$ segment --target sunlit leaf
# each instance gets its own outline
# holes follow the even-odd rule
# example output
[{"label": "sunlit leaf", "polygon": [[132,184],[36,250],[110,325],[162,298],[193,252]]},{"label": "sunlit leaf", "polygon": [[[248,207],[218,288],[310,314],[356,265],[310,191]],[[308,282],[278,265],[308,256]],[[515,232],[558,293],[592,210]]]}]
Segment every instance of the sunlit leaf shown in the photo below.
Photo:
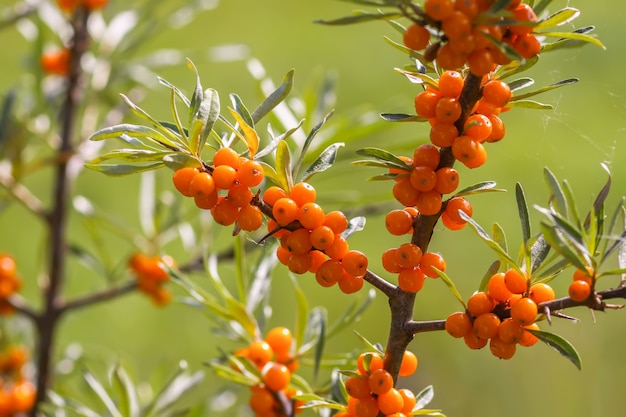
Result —
[{"label": "sunlit leaf", "polygon": [[305,294],[298,284],[298,280],[292,275],[290,275],[291,281],[292,282],[296,298],[296,305],[297,307],[295,319],[294,335],[296,352],[299,352],[300,347],[304,344],[305,333],[308,326],[308,321],[309,305]]},{"label": "sunlit leaf", "polygon": [[487,192],[503,192],[506,190],[493,188],[497,185],[494,181],[485,181],[472,185],[461,190],[456,193],[454,197],[459,197],[482,193]]},{"label": "sunlit leaf", "polygon": [[525,247],[530,239],[531,235],[531,231],[530,218],[528,207],[523,189],[520,183],[516,183],[516,198],[518,209],[518,214],[521,222],[523,242]]},{"label": "sunlit leaf", "polygon": [[239,125],[244,135],[245,139],[245,143],[249,151],[250,157],[251,159],[254,158],[259,146],[259,138],[258,134],[254,128],[246,123],[244,119],[237,111],[233,109],[229,109],[232,115],[235,119]]},{"label": "sunlit leaf", "polygon": [[519,268],[516,263],[504,249],[494,240],[490,237],[478,223],[465,213],[459,209],[459,215],[475,230],[478,235],[494,252],[506,262],[521,273],[522,272]]},{"label": "sunlit leaf", "polygon": [[423,389],[415,395],[416,399],[416,404],[413,409],[414,411],[423,409],[433,400],[434,396],[434,389],[431,384]]},{"label": "sunlit leaf", "polygon": [[283,81],[279,87],[275,90],[252,112],[251,117],[254,122],[255,123],[259,121],[288,96],[293,86],[294,75],[295,71],[292,69],[284,76]]},{"label": "sunlit leaf", "polygon": [[348,227],[341,235],[343,238],[347,239],[353,234],[363,230],[366,224],[366,216],[358,216],[349,220]]},{"label": "sunlit leaf", "polygon": [[514,101],[510,101],[507,105],[508,107],[525,108],[539,110],[551,110],[554,108],[552,105],[538,102],[531,100],[516,100]]},{"label": "sunlit leaf", "polygon": [[316,174],[324,171],[330,168],[333,164],[336,158],[337,153],[339,148],[340,148],[346,145],[343,143],[334,143],[329,146],[323,151],[321,153],[311,165],[310,165],[302,176],[301,181],[305,181],[309,180],[312,176]]},{"label": "sunlit leaf", "polygon": [[424,122],[428,121],[428,119],[415,115],[406,114],[390,113],[382,113],[380,116],[382,119],[388,122]]},{"label": "sunlit leaf", "polygon": [[[579,40],[575,40],[562,38],[554,42],[548,43],[544,43],[542,47],[542,53],[558,49],[569,48],[575,48],[583,46],[587,44],[587,42]],[[585,26],[587,27],[580,28],[573,31],[573,33],[586,34],[593,32],[596,28],[593,26]]]},{"label": "sunlit leaf", "polygon": [[554,175],[548,168],[544,168],[544,177],[547,183],[551,193],[550,201],[552,205],[556,211],[564,216],[568,216],[568,208],[567,201],[558,180]]},{"label": "sunlit leaf", "polygon": [[160,168],[164,166],[164,163],[160,163],[145,165],[135,165],[113,164],[85,164],[85,167],[111,176],[122,176],[140,173]]},{"label": "sunlit leaf", "polygon": [[564,239],[555,226],[554,226],[543,223],[541,225],[542,233],[547,243],[557,252],[566,259],[578,269],[585,270],[586,264],[587,262],[580,259],[579,255],[575,253]]},{"label": "sunlit leaf", "polygon": [[551,247],[546,241],[543,235],[539,235],[533,244],[530,249],[531,265],[531,273],[535,271],[539,268],[546,258],[550,251]]},{"label": "sunlit leaf", "polygon": [[530,86],[534,84],[534,80],[532,78],[524,77],[512,81],[508,83],[508,85],[511,90],[511,92],[514,92],[519,90]]},{"label": "sunlit leaf", "polygon": [[375,14],[363,12],[359,14],[340,18],[331,20],[316,20],[315,23],[327,25],[346,25],[366,22],[380,20],[386,20],[401,17],[401,14],[396,12],[394,13],[379,13]]},{"label": "sunlit leaf", "polygon": [[576,78],[572,78],[563,80],[553,84],[546,86],[534,91],[524,94],[516,95],[512,97],[509,103],[511,104],[519,101],[523,101],[528,98],[549,91],[565,86],[574,84],[580,81]]},{"label": "sunlit leaf", "polygon": [[606,49],[602,42],[598,40],[595,36],[585,34],[576,32],[542,32],[538,35],[549,37],[553,37],[561,39],[565,39],[570,40],[583,42],[593,44],[603,49]]},{"label": "sunlit leaf", "polygon": [[139,397],[135,386],[126,371],[119,365],[114,368],[112,382],[119,390],[121,394],[120,408],[123,415],[127,417],[138,417],[140,414],[140,410]]},{"label": "sunlit leaf", "polygon": [[534,31],[536,31],[553,27],[562,25],[568,23],[577,18],[580,14],[580,10],[570,7],[566,7],[543,19],[534,27]]},{"label": "sunlit leaf", "polygon": [[304,142],[300,150],[299,156],[297,160],[293,169],[293,176],[296,177],[299,173],[302,164],[314,139],[320,130],[324,125],[332,116],[334,112],[332,111],[325,115],[322,121],[321,121],[312,128]]},{"label": "sunlit leaf", "polygon": [[501,261],[496,261],[492,263],[483,276],[483,277],[479,286],[478,291],[487,291],[488,284],[492,276],[497,273],[500,269],[501,265]]},{"label": "sunlit leaf", "polygon": [[579,370],[582,369],[582,364],[580,356],[574,346],[565,339],[555,334],[548,332],[530,329],[525,329],[534,335],[540,340],[556,350],[574,364]]},{"label": "sunlit leaf", "polygon": [[438,275],[444,283],[449,289],[455,297],[461,304],[465,309],[465,303],[463,298],[452,280],[445,272],[441,271],[434,267],[432,268]]},{"label": "sunlit leaf", "polygon": [[438,88],[438,81],[429,75],[419,72],[411,71],[407,71],[403,69],[399,68],[395,68],[395,71],[405,76],[411,83],[416,84],[422,84],[436,88]]},{"label": "sunlit leaf", "polygon": [[276,174],[279,186],[287,191],[290,190],[293,185],[293,181],[291,167],[291,156],[288,145],[285,141],[280,141],[277,146],[275,160]]},{"label": "sunlit leaf", "polygon": [[91,389],[106,408],[109,414],[113,417],[123,417],[114,400],[106,390],[103,385],[99,382],[93,374],[87,370],[83,370],[83,377]]}]

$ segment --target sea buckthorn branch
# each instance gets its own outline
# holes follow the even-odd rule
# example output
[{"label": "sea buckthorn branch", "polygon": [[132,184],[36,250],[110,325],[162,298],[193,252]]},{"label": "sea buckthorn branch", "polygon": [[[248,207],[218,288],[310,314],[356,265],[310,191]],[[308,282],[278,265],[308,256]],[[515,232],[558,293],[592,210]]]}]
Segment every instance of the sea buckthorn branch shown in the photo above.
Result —
[{"label": "sea buckthorn branch", "polygon": [[7,190],[14,199],[36,216],[45,220],[48,215],[46,209],[42,203],[27,187],[20,183],[15,181],[11,176],[0,173],[0,185]]},{"label": "sea buckthorn branch", "polygon": [[[70,47],[70,64],[67,82],[65,100],[60,112],[61,124],[60,142],[57,151],[58,158],[55,176],[55,184],[53,194],[53,207],[50,213],[49,221],[50,235],[48,260],[49,264],[48,279],[44,289],[44,307],[37,320],[38,340],[37,368],[38,372],[36,385],[37,393],[35,404],[31,412],[33,416],[37,413],[39,404],[45,399],[50,378],[51,361],[55,335],[59,319],[59,296],[62,289],[66,274],[65,265],[67,257],[67,216],[69,211],[70,189],[71,178],[68,168],[74,149],[73,139],[77,118],[77,108],[82,92],[82,78],[80,62],[89,45],[89,37],[86,23],[90,12],[85,8],[76,8],[71,20],[71,25],[73,32]],[[69,154],[68,158],[62,157]]]},{"label": "sea buckthorn branch", "polygon": [[92,306],[98,303],[111,300],[123,295],[127,294],[137,289],[138,285],[136,279],[128,282],[122,283],[112,287],[107,288],[101,291],[92,293],[78,298],[72,299],[59,303],[58,308],[59,314],[63,314],[76,309]]}]

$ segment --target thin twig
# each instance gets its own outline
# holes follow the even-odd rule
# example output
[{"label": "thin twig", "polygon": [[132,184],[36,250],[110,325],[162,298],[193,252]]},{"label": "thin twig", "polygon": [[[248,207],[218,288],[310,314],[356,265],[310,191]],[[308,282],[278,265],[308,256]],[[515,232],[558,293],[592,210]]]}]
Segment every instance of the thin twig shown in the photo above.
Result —
[{"label": "thin twig", "polygon": [[127,294],[133,291],[137,288],[137,284],[136,279],[116,286],[108,288],[99,292],[92,293],[78,298],[66,301],[58,306],[58,310],[59,314],[85,307],[92,306],[98,303],[111,300],[123,295]]},{"label": "thin twig", "polygon": [[7,190],[13,199],[22,204],[27,209],[38,217],[45,219],[47,217],[47,213],[42,203],[35,195],[31,193],[29,189],[22,184],[17,182],[12,178],[0,174],[0,185]]}]

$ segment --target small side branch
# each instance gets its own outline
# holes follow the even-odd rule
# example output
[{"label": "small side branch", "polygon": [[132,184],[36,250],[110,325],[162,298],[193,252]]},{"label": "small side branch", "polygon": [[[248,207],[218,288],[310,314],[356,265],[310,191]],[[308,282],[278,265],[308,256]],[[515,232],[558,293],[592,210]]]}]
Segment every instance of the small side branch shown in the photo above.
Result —
[{"label": "small side branch", "polygon": [[109,288],[105,290],[87,295],[82,297],[67,301],[64,303],[60,304],[58,308],[59,314],[62,314],[72,310],[75,310],[80,308],[92,306],[98,303],[111,300],[131,292],[137,288],[137,282],[133,280],[117,286]]}]

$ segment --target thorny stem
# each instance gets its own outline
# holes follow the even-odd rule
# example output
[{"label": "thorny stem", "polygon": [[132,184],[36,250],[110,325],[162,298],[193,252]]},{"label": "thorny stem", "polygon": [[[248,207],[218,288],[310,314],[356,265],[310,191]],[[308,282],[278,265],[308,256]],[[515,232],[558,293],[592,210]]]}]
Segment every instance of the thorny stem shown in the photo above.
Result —
[{"label": "thorny stem", "polygon": [[71,59],[65,101],[61,109],[61,138],[57,151],[59,156],[54,179],[53,206],[49,216],[49,264],[48,281],[44,288],[44,307],[36,322],[38,332],[37,373],[36,381],[37,395],[31,415],[36,416],[40,405],[45,399],[50,380],[51,364],[55,335],[61,314],[59,299],[66,276],[67,222],[68,218],[71,180],[67,169],[74,152],[73,135],[77,113],[77,107],[81,97],[81,78],[80,59],[88,47],[89,39],[87,28],[88,10],[79,7],[72,18],[73,37],[69,46]]},{"label": "thorny stem", "polygon": [[[412,328],[414,322],[412,318],[416,294],[406,292],[398,290],[389,297],[389,292],[384,292],[389,298],[389,304],[391,312],[391,321],[383,367],[397,380],[403,355],[413,338],[415,333]],[[476,102],[480,97],[480,89],[481,77],[474,76],[470,73],[466,78],[460,101],[462,108],[462,115],[456,123],[457,129],[462,132],[464,123]],[[420,247],[423,253],[426,253],[436,224],[442,212],[430,216],[418,215],[414,223],[414,231],[411,242]],[[450,148],[441,148],[440,153],[440,161],[439,168],[446,167],[452,167],[455,161]]]}]

